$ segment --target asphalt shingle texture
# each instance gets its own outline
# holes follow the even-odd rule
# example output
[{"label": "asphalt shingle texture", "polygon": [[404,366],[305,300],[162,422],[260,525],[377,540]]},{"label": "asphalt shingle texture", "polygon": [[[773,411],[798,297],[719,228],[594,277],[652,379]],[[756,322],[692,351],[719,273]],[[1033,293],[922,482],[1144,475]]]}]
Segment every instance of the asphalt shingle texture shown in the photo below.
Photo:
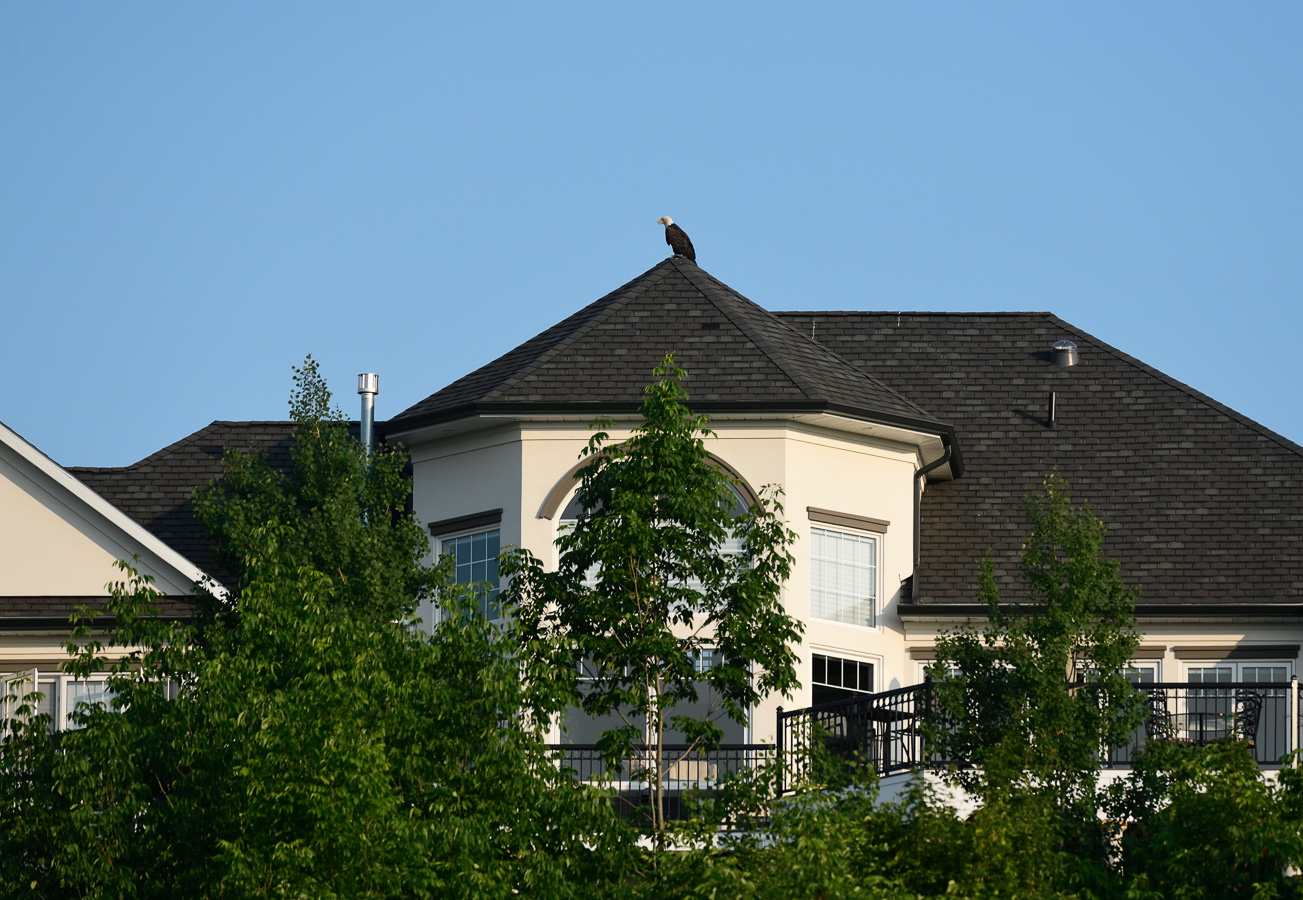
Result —
[{"label": "asphalt shingle texture", "polygon": [[542,412],[550,406],[588,404],[620,410],[634,407],[654,368],[672,351],[677,364],[689,373],[685,385],[694,407],[707,412],[718,405],[780,408],[830,404],[926,422],[933,420],[925,410],[800,333],[784,326],[777,318],[682,257],[671,257],[527,342],[395,416],[384,425],[390,431],[445,417],[473,414],[477,410],[530,407]]},{"label": "asphalt shingle texture", "polygon": [[[1016,564],[1027,526],[1019,504],[1053,470],[1066,477],[1075,500],[1086,502],[1107,527],[1105,552],[1120,561],[1124,580],[1141,588],[1140,604],[1270,604],[1303,602],[1303,448],[1050,314],[1042,313],[961,314],[853,312],[782,312],[779,319],[903,392],[955,427],[965,458],[964,478],[928,485],[923,504],[920,600],[924,603],[971,603],[977,600],[978,559],[991,551],[1005,600],[1023,600]],[[1067,338],[1078,343],[1080,362],[1069,369],[1053,366],[1048,352],[1054,341]],[[1049,392],[1058,392],[1057,426],[1046,427]]]},{"label": "asphalt shingle texture", "polygon": [[129,466],[108,468],[72,467],[69,472],[196,565],[224,582],[230,577],[216,562],[212,544],[203,525],[195,518],[190,496],[196,488],[205,487],[223,473],[223,458],[225,450],[266,452],[270,464],[278,470],[289,471],[294,422],[231,422],[217,421]]}]

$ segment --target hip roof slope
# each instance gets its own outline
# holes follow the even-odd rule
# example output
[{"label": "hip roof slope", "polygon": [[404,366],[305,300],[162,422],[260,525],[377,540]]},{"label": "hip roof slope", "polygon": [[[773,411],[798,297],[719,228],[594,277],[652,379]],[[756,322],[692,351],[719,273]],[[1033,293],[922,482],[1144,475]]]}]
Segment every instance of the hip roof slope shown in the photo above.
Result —
[{"label": "hip roof slope", "polygon": [[[1048,313],[956,313],[783,312],[777,316],[855,362],[872,363],[883,378],[910,386],[911,394],[954,425],[964,447],[966,478],[929,485],[924,497],[920,598],[923,603],[963,603],[976,601],[978,561],[990,550],[1006,601],[1022,599],[1017,560],[1027,527],[1019,502],[1055,470],[1065,476],[1075,500],[1086,503],[1108,527],[1105,554],[1120,560],[1125,582],[1141,588],[1140,605],[1303,603],[1303,448],[1255,422]],[[1065,337],[1079,344],[1078,365],[1061,369],[1050,362],[1050,344]],[[1057,392],[1057,417],[1052,429],[1046,419],[1050,391]]]},{"label": "hip roof slope", "polygon": [[821,406],[895,417],[943,428],[925,409],[802,334],[684,258],[672,257],[516,348],[388,420],[387,430],[471,414],[478,410],[573,407],[577,404],[617,411],[634,410],[653,369],[669,352],[688,374],[686,385],[694,408],[805,409]]}]

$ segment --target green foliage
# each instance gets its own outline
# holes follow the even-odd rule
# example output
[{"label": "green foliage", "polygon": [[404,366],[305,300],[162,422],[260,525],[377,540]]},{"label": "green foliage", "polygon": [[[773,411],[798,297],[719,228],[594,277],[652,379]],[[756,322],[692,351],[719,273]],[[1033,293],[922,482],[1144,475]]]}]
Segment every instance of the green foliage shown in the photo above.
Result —
[{"label": "green foliage", "polygon": [[989,801],[991,792],[1016,787],[1046,791],[1060,807],[1080,807],[1084,815],[1093,816],[1100,752],[1128,742],[1142,717],[1142,698],[1128,680],[1127,666],[1139,643],[1133,628],[1135,595],[1122,583],[1117,562],[1101,556],[1105,527],[1084,507],[1074,506],[1061,479],[1050,476],[1041,494],[1028,497],[1024,505],[1032,531],[1023,548],[1021,572],[1030,590],[1029,606],[1004,605],[999,596],[990,559],[982,564],[981,597],[987,608],[987,622],[981,631],[964,625],[937,641],[937,661],[929,672],[936,682],[935,716],[931,723],[931,738],[944,759],[964,760],[979,768],[952,771],[952,778]]},{"label": "green foliage", "polygon": [[[117,619],[104,644],[136,649],[113,669],[114,709],[82,713],[81,729],[50,737],[34,725],[9,735],[0,751],[0,874],[19,896],[213,897],[573,897],[621,876],[632,852],[605,799],[558,772],[532,723],[550,703],[522,674],[512,654],[515,639],[473,613],[473,599],[449,583],[448,570],[427,568],[425,537],[404,509],[408,491],[400,450],[381,448],[368,461],[343,424],[328,414],[329,396],[311,360],[296,375],[293,473],[277,474],[259,457],[231,456],[223,479],[195,502],[238,582],[231,594],[209,591],[205,616],[195,630],[162,624],[149,614],[158,594],[138,576],[115,587],[107,611]],[[83,615],[68,670],[85,674],[110,668]],[[433,590],[451,614],[430,639],[411,619],[419,599]]]},{"label": "green foliage", "polygon": [[[797,629],[777,605],[791,538],[772,499],[733,519],[724,478],[705,463],[703,420],[684,408],[678,371],[667,365],[647,392],[643,426],[622,446],[594,436],[580,491],[586,514],[563,542],[562,568],[551,575],[524,553],[514,558],[521,625],[487,622],[444,567],[428,568],[424,534],[406,513],[402,454],[382,447],[369,461],[329,410],[329,395],[310,359],[296,377],[294,471],[280,475],[258,457],[231,456],[225,477],[196,502],[237,582],[229,593],[210,589],[196,626],[164,622],[154,614],[159,594],[127,566],[102,613],[116,622],[106,635],[93,626],[91,609],[77,615],[66,671],[79,675],[111,671],[112,707],[75,712],[76,729],[52,735],[30,684],[17,689],[18,714],[0,731],[0,897],[575,897],[907,900],[911,898],[1283,898],[1303,895],[1293,869],[1303,857],[1303,771],[1286,767],[1267,781],[1241,744],[1195,748],[1153,741],[1130,776],[1102,798],[1110,831],[1095,810],[1098,751],[1131,735],[1139,714],[1124,668],[1134,649],[1128,592],[1101,553],[1102,525],[1070,502],[1058,478],[1027,503],[1033,529],[1023,554],[1033,605],[1017,610],[999,605],[989,564],[983,576],[990,624],[945,637],[934,676],[957,664],[964,677],[940,681],[929,728],[936,747],[981,763],[983,770],[957,774],[984,802],[963,820],[921,776],[888,803],[872,778],[812,743],[806,786],[780,798],[776,766],[750,772],[703,801],[701,817],[647,866],[605,795],[560,774],[541,739],[549,720],[569,703],[593,712],[642,710],[709,747],[719,729],[676,720],[671,707],[709,684],[726,716],[740,714],[764,692],[791,687]],[[413,626],[416,603],[430,593],[449,614],[430,637]],[[700,648],[715,647],[732,671],[699,673],[683,663]],[[597,667],[600,691],[581,695],[575,676],[581,660]],[[744,535],[745,555],[733,560],[717,553],[728,528]],[[615,751],[633,742],[626,732],[607,742]]]},{"label": "green foliage", "polygon": [[[644,739],[640,722],[644,716],[655,762],[646,776],[653,786],[652,824],[659,841],[664,829],[660,802],[664,778],[674,761],[662,753],[668,729],[683,733],[695,749],[718,745],[720,715],[745,723],[750,707],[772,692],[787,692],[797,684],[793,644],[800,638],[801,627],[782,607],[779,594],[793,563],[788,549],[794,536],[780,518],[782,507],[772,492],[742,515],[735,516],[729,478],[708,462],[706,418],[686,408],[681,372],[667,356],[643,394],[641,421],[628,441],[615,445],[602,430],[588,444],[578,495],[582,510],[573,528],[559,538],[560,562],[555,572],[547,572],[539,560],[522,550],[506,560],[503,571],[512,576],[506,595],[521,623],[527,656],[536,678],[556,678],[567,701],[595,715],[622,714],[627,724],[604,735],[601,744],[611,757],[625,756]],[[696,701],[707,691],[713,708],[703,720],[678,714],[675,706]],[[709,647],[718,663],[702,672],[694,663],[698,654]],[[720,551],[730,533],[740,540],[743,552],[733,557]],[[589,681],[583,691],[577,682],[581,664]]]},{"label": "green foliage", "polygon": [[1137,761],[1131,778],[1111,792],[1108,805],[1113,820],[1125,824],[1120,839],[1122,869],[1134,898],[1258,898],[1303,896],[1303,886],[1286,873],[1303,858],[1303,771],[1284,767],[1273,782],[1266,780],[1245,745],[1230,742],[1195,748],[1171,742],[1153,742]]}]

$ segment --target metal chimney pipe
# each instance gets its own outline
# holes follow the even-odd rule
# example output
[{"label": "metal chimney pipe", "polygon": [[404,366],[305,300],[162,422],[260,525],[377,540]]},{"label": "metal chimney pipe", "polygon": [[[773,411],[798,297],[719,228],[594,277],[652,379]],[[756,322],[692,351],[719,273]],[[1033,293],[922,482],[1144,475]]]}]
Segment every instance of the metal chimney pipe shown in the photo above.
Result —
[{"label": "metal chimney pipe", "polygon": [[379,375],[374,373],[366,373],[358,375],[358,393],[361,397],[361,440],[368,458],[372,455],[375,446],[374,431],[374,400],[379,391]]}]

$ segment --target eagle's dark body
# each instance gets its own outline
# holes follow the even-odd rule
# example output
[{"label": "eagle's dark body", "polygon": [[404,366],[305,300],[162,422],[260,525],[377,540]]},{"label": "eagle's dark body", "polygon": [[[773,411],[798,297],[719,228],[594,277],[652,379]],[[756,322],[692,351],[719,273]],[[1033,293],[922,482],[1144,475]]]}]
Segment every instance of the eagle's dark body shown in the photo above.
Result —
[{"label": "eagle's dark body", "polygon": [[695,251],[690,239],[681,227],[669,220],[665,224],[665,239],[675,255],[682,256],[695,262]]}]

